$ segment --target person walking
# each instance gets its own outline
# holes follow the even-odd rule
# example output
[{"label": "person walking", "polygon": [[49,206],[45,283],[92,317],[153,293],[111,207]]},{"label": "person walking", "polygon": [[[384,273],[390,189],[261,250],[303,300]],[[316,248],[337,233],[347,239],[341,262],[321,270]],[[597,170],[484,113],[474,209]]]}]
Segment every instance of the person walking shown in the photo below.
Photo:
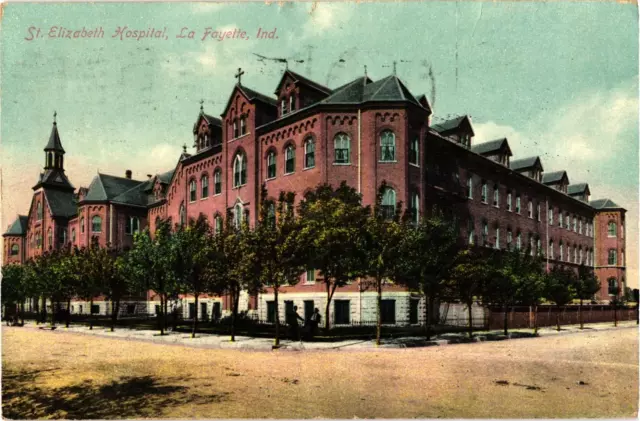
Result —
[{"label": "person walking", "polygon": [[293,306],[293,308],[287,315],[286,319],[289,326],[289,331],[291,339],[299,341],[301,340],[299,327],[298,320],[304,321],[304,319],[298,314],[297,310],[297,306]]},{"label": "person walking", "polygon": [[317,335],[319,325],[321,321],[321,316],[318,308],[315,308],[314,312],[310,317],[311,329],[310,336],[313,337]]}]

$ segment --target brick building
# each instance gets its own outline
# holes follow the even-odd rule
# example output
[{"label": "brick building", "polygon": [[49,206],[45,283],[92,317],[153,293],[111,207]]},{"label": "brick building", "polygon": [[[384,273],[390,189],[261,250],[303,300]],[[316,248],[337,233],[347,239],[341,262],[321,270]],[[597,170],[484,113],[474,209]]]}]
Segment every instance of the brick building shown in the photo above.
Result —
[{"label": "brick building", "polygon": [[[64,153],[55,119],[45,151],[45,168],[35,186],[32,202],[27,216],[19,216],[4,235],[4,262],[20,262],[69,242],[82,248],[95,236],[102,245],[131,246],[134,232],[148,227],[153,231],[161,218],[170,218],[176,223],[205,214],[216,230],[229,210],[236,223],[246,220],[252,225],[256,222],[260,186],[265,183],[269,195],[275,199],[281,190],[295,191],[297,200],[321,182],[337,185],[344,180],[362,194],[363,204],[373,204],[379,184],[386,180],[389,187],[383,198],[384,205],[392,207],[400,200],[422,215],[441,211],[462,220],[461,237],[474,246],[530,249],[544,253],[547,267],[559,262],[576,267],[581,263],[594,267],[604,286],[597,298],[607,301],[617,286],[624,291],[624,210],[608,199],[589,201],[589,186],[585,183],[571,183],[566,170],[545,172],[540,157],[513,158],[507,138],[475,144],[472,122],[466,115],[437,124],[430,124],[432,110],[425,95],[415,96],[395,74],[374,82],[366,74],[332,90],[287,69],[270,97],[243,86],[240,72],[220,118],[205,113],[202,106],[193,127],[194,153],[187,153],[186,145],[174,169],[137,181],[128,170],[124,178],[99,173],[87,188],[74,189],[64,173]],[[374,293],[355,283],[336,292],[331,314],[337,324],[375,319]],[[325,295],[315,270],[308,270],[298,286],[283,288],[283,306],[296,304],[306,312],[324,305]],[[421,302],[409,292],[393,285],[385,288],[384,318],[389,322],[417,322]],[[272,312],[272,296],[268,292],[257,297],[242,296],[241,306],[267,319]],[[228,309],[228,303],[218,296],[203,299],[199,311],[203,317]],[[149,306],[155,305],[154,296],[149,295]],[[191,303],[189,313],[197,311]]]}]

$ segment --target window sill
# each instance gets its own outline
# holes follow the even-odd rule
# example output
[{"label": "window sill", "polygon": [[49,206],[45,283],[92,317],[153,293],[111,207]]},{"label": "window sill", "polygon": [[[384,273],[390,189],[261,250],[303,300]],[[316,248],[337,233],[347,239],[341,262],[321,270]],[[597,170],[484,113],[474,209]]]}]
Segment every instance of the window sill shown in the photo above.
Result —
[{"label": "window sill", "polygon": [[493,205],[493,207],[499,209],[500,208],[499,205]]},{"label": "window sill", "polygon": [[197,201],[195,200],[191,200],[187,203],[192,204],[190,203],[194,203]]},{"label": "window sill", "polygon": [[399,161],[395,160],[387,160],[385,161],[379,160],[378,163],[396,163]]},{"label": "window sill", "polygon": [[489,203],[485,201],[481,201],[482,204],[486,205]]},{"label": "window sill", "polygon": [[350,166],[351,164],[350,162],[346,163],[340,163],[334,162],[333,165],[336,166]]},{"label": "window sill", "polygon": [[420,168],[420,166],[421,165],[417,164],[410,162],[409,165],[417,168]]},{"label": "window sill", "polygon": [[221,192],[219,193],[217,193],[212,196],[212,197],[216,197],[221,195],[223,193]]},{"label": "window sill", "polygon": [[208,195],[204,197],[201,197],[200,201],[208,199],[209,196]]},{"label": "window sill", "polygon": [[295,171],[292,172],[282,174],[284,175],[282,176],[289,176],[295,174]]},{"label": "window sill", "polygon": [[303,168],[303,172],[304,171],[310,170],[315,168],[315,164],[314,166],[308,167]]},{"label": "window sill", "polygon": [[247,185],[245,184],[247,183],[236,186],[232,187],[232,190],[236,190],[241,188]]},{"label": "window sill", "polygon": [[243,135],[241,135],[237,137],[235,137],[228,141],[228,143],[231,143],[235,141],[243,138],[247,136],[252,133],[248,132],[250,133],[247,133]]},{"label": "window sill", "polygon": [[275,175],[274,177],[266,178],[265,181],[270,181],[276,179]]}]

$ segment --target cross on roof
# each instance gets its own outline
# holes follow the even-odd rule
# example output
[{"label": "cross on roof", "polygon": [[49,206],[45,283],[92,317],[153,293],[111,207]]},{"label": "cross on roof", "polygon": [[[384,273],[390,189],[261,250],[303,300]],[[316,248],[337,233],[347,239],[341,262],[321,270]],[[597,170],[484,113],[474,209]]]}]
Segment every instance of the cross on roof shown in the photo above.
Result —
[{"label": "cross on roof", "polygon": [[364,74],[366,78],[367,75],[367,65],[364,65]]},{"label": "cross on roof", "polygon": [[238,80],[238,85],[241,85],[241,77],[244,73],[241,68],[238,68],[238,71],[236,75],[235,76]]},{"label": "cross on roof", "polygon": [[200,101],[200,109],[202,113],[203,111],[203,107],[204,101],[202,98]]},{"label": "cross on roof", "polygon": [[393,75],[396,75],[396,69],[397,61],[393,61]]},{"label": "cross on roof", "polygon": [[53,123],[56,124],[56,121],[57,113],[54,109],[53,119]]}]

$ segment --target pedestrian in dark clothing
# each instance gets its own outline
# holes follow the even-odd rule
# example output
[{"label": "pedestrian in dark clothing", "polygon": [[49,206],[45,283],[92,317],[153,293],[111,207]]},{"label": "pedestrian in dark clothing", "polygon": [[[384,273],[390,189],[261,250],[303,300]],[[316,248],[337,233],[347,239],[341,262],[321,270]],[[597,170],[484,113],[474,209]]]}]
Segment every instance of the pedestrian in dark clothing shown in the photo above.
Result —
[{"label": "pedestrian in dark clothing", "polygon": [[299,320],[305,321],[297,312],[297,306],[294,306],[292,311],[288,312],[286,316],[287,323],[289,327],[289,332],[291,340],[300,340],[300,331],[298,321]]},{"label": "pedestrian in dark clothing", "polygon": [[314,313],[310,316],[311,332],[311,337],[316,336],[317,334],[319,325],[321,321],[321,316],[318,308],[315,308]]}]

